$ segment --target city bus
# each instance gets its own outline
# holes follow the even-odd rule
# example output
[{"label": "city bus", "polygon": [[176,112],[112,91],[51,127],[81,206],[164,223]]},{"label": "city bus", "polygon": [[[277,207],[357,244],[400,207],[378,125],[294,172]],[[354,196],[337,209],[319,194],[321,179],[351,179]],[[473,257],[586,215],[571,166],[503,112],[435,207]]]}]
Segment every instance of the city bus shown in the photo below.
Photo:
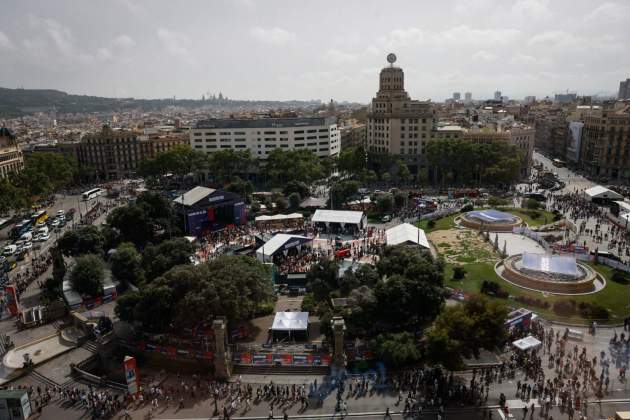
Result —
[{"label": "city bus", "polygon": [[95,188],[82,193],[82,198],[84,201],[88,201],[97,197],[105,193],[105,190],[104,190],[100,188]]},{"label": "city bus", "polygon": [[32,221],[29,219],[25,219],[18,223],[12,228],[11,232],[11,236],[14,240],[18,238],[31,229],[32,225]]},{"label": "city bus", "polygon": [[31,215],[31,220],[33,225],[37,225],[45,223],[48,219],[49,218],[48,214],[46,210],[41,210],[36,212]]},{"label": "city bus", "polygon": [[553,159],[552,164],[556,167],[566,167],[566,163],[563,161],[559,159]]}]

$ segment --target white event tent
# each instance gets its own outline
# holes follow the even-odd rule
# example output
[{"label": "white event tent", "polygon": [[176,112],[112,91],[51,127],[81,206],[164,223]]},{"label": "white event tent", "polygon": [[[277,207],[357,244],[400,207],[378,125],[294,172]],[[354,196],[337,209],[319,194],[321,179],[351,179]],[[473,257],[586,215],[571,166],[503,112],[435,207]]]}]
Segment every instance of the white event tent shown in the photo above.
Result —
[{"label": "white event tent", "polygon": [[387,245],[397,245],[401,244],[418,245],[429,250],[430,246],[424,231],[408,223],[404,223],[386,230],[386,241]]}]

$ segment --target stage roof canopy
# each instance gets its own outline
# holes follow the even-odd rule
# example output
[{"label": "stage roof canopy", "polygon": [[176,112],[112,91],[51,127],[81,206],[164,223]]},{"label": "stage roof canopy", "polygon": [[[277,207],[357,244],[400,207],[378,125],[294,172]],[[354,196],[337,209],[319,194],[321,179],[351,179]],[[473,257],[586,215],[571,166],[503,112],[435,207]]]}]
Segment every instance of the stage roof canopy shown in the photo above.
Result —
[{"label": "stage roof canopy", "polygon": [[271,330],[276,331],[306,331],[308,327],[308,322],[309,312],[277,312],[274,319]]},{"label": "stage roof canopy", "polygon": [[465,214],[470,218],[475,218],[481,221],[488,223],[509,223],[516,222],[517,217],[509,213],[502,212],[494,209],[486,209],[488,210],[471,211]]},{"label": "stage roof canopy", "polygon": [[605,199],[622,200],[625,198],[621,194],[599,185],[590,188],[584,191],[585,195],[592,199],[594,198]]},{"label": "stage roof canopy", "polygon": [[268,260],[279,252],[313,241],[312,238],[298,235],[282,234],[278,234],[274,236],[256,251],[257,258],[261,261]]},{"label": "stage roof canopy", "polygon": [[430,247],[424,231],[408,223],[404,223],[386,230],[386,239],[387,245],[396,245],[405,243],[416,244],[428,249]]},{"label": "stage roof canopy", "polygon": [[530,335],[526,337],[518,340],[517,340],[512,343],[516,348],[523,351],[535,348],[541,345],[543,343],[536,338]]},{"label": "stage roof canopy", "polygon": [[256,217],[255,220],[257,222],[272,221],[291,220],[298,219],[302,219],[303,215],[299,213],[293,213],[291,214],[286,214],[268,215],[264,215]]},{"label": "stage roof canopy", "polygon": [[353,224],[358,225],[362,224],[363,216],[363,212],[361,211],[330,210],[323,210],[317,209],[312,218],[312,222]]},{"label": "stage roof canopy", "polygon": [[574,276],[579,274],[575,257],[528,253],[524,253],[521,262],[523,268],[537,271]]},{"label": "stage roof canopy", "polygon": [[197,186],[186,192],[173,200],[175,203],[180,204],[186,206],[191,206],[195,204],[209,195],[215,192],[216,190],[201,186]]}]

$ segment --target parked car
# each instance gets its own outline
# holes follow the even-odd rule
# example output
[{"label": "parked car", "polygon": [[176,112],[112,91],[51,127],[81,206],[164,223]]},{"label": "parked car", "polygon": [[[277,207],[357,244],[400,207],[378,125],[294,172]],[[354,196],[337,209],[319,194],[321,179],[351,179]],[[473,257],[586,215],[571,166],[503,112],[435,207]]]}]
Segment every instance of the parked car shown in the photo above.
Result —
[{"label": "parked car", "polygon": [[381,221],[384,223],[390,222],[392,219],[390,215],[386,215],[382,217]]},{"label": "parked car", "polygon": [[21,245],[20,250],[25,251],[31,250],[33,246],[32,242],[31,241],[27,241]]},{"label": "parked car", "polygon": [[7,245],[3,250],[3,255],[6,256],[11,256],[16,253],[17,249],[17,246],[12,244],[13,245]]},{"label": "parked car", "polygon": [[49,240],[50,236],[48,233],[40,235],[36,239],[36,241],[41,242],[45,242]]}]

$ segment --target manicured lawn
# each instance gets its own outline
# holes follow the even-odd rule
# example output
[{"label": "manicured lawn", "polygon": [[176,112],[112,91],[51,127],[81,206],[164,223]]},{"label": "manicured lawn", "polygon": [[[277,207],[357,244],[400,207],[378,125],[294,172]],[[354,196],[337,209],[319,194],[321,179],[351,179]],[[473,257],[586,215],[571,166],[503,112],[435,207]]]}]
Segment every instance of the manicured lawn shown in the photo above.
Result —
[{"label": "manicured lawn", "polygon": [[544,225],[546,223],[548,224],[554,222],[554,214],[545,210],[537,210],[540,214],[539,218],[533,219],[528,213],[527,215],[528,210],[524,209],[514,208],[506,208],[505,211],[517,215],[531,227]]},{"label": "manicured lawn", "polygon": [[454,219],[460,214],[455,214],[450,216],[435,220],[435,226],[432,228],[428,228],[428,220],[423,220],[415,225],[426,232],[424,233],[429,233],[435,231],[442,230],[446,230],[450,229],[454,227]]},{"label": "manicured lawn", "polygon": [[[448,264],[445,271],[445,285],[462,290],[469,293],[479,293],[483,281],[488,280],[496,282],[512,296],[527,296],[547,301],[552,305],[557,300],[573,300],[578,303],[583,302],[597,303],[608,309],[611,317],[607,323],[617,324],[622,322],[624,317],[630,315],[630,285],[623,285],[611,281],[612,269],[603,265],[590,265],[606,278],[607,284],[603,291],[590,295],[580,296],[566,296],[544,295],[543,293],[530,291],[514,286],[500,278],[494,271],[493,265],[489,263],[472,263],[463,265],[467,273],[463,280],[452,280],[453,266]],[[529,306],[529,308],[547,319],[579,324],[590,322],[579,316],[567,318],[557,316],[551,308],[545,309]],[[527,305],[510,298],[504,299],[492,298],[503,302],[512,307],[528,307]]]}]

